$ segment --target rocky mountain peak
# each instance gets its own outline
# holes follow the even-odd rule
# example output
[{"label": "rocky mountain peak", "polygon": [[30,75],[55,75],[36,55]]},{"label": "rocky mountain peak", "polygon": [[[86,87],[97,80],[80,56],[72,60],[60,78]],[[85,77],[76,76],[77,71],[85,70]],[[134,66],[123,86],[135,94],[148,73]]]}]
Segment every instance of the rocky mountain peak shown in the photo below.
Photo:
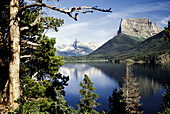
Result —
[{"label": "rocky mountain peak", "polygon": [[100,46],[98,43],[94,42],[89,42],[83,43],[76,39],[75,40],[72,44],[64,45],[60,45],[56,46],[57,50],[56,54],[60,56],[77,56],[86,55],[90,53],[96,49]]},{"label": "rocky mountain peak", "polygon": [[77,47],[78,40],[76,38],[74,42],[73,41],[73,46],[76,50],[78,46]]},{"label": "rocky mountain peak", "polygon": [[140,40],[144,39],[143,40],[148,38],[161,32],[162,31],[155,23],[151,22],[148,18],[144,17],[145,18],[136,18],[122,19],[120,25],[118,32],[115,34],[117,35],[121,33],[134,37],[140,38]]}]

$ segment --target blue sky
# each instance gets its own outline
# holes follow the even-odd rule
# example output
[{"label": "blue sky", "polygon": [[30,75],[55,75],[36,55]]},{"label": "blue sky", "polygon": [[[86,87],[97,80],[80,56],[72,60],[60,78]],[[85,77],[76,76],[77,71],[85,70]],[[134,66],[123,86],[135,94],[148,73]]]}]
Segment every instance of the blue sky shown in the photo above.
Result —
[{"label": "blue sky", "polygon": [[[120,21],[123,18],[139,18],[146,17],[150,19],[151,21],[155,23],[162,29],[166,26],[167,26],[168,20],[170,20],[170,1],[168,0],[61,0],[60,2],[56,2],[58,3],[63,7],[70,8],[68,7],[75,6],[98,6],[98,7],[103,9],[112,8],[112,13],[106,13],[95,11],[94,13],[82,14],[78,15],[78,21],[74,21],[73,19],[68,16],[64,14],[58,13],[56,11],[48,10],[49,15],[51,15],[55,17],[64,19],[65,23],[62,27],[59,28],[59,32],[55,32],[51,30],[50,29],[46,35],[50,37],[56,37],[57,45],[60,44],[68,44],[72,43],[75,39],[77,39],[82,42],[96,42],[100,44],[103,44],[114,36],[119,27]],[[47,3],[54,6],[56,5],[51,2],[47,1]]]}]

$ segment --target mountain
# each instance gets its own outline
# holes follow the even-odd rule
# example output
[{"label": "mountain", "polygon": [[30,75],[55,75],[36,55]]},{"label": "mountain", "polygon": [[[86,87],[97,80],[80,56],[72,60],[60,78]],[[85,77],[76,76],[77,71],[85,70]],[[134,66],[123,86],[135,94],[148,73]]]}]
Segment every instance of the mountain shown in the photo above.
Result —
[{"label": "mountain", "polygon": [[128,57],[133,56],[133,57],[136,56],[151,55],[158,53],[162,53],[170,51],[170,42],[164,39],[165,34],[164,31],[161,32],[149,38],[144,41],[140,42],[137,44],[131,47],[130,50],[126,51],[128,52],[123,52],[123,55]]},{"label": "mountain", "polygon": [[65,58],[66,61],[88,60],[104,60],[102,59],[109,60],[121,60],[131,58],[135,60],[141,60],[150,61],[150,63],[153,58],[154,62],[156,58],[159,63],[159,59],[162,63],[163,60],[165,62],[170,60],[169,54],[166,52],[170,52],[170,42],[164,39],[165,35],[164,31],[161,30],[157,25],[146,18],[131,18],[129,19],[122,19],[121,22],[119,29],[116,35],[111,39],[91,53],[85,56],[77,57],[73,57]]},{"label": "mountain", "polygon": [[146,39],[159,33],[162,31],[155,23],[151,22],[148,18],[144,17],[145,18],[136,18],[122,19],[120,24],[119,29],[115,36],[119,34],[125,34],[138,41],[144,41]]},{"label": "mountain", "polygon": [[[93,56],[98,57],[102,56],[106,58],[110,58],[114,56],[115,57],[120,57],[118,58],[125,56],[124,54],[128,53],[129,55],[130,50],[134,50],[134,48],[138,48],[135,50],[144,49],[145,46],[143,44],[147,45],[146,46],[146,47],[155,46],[154,50],[156,50],[162,48],[158,46],[159,43],[155,43],[156,41],[157,42],[161,39],[158,38],[163,38],[162,34],[160,35],[156,35],[162,31],[156,24],[152,22],[148,19],[144,17],[145,18],[136,18],[122,19],[120,25],[118,32],[116,33],[117,35],[115,36],[89,55],[89,56]],[[153,41],[153,36],[154,36],[159,39],[155,40],[157,41],[154,40],[154,43],[152,41]],[[149,41],[152,42],[153,44],[149,44],[148,46]],[[148,50],[151,48],[147,48],[145,48]],[[160,46],[162,45],[161,43]]]},{"label": "mountain", "polygon": [[[157,57],[161,54],[163,54],[167,52],[170,52],[170,42],[164,39],[165,33],[155,24],[148,19],[146,18],[132,18],[128,19],[122,19],[121,22],[119,29],[116,36],[115,36],[100,47],[88,55],[79,57],[75,57],[65,58],[65,60],[74,60],[72,61],[81,60],[90,60],[113,59],[121,59],[134,58],[132,59],[142,58],[143,61],[143,58],[154,57],[152,56]],[[164,58],[168,59],[167,58],[165,54],[162,58],[164,59]]]},{"label": "mountain", "polygon": [[[89,54],[87,58],[93,58],[114,59],[119,59],[134,58],[138,57],[151,56],[156,55],[156,56],[162,53],[169,52],[170,52],[170,42],[164,39],[165,34],[163,31],[141,42],[138,42],[132,39],[128,36],[124,34],[119,34],[112,39],[107,42],[102,46],[100,47],[96,50],[90,54]],[[122,40],[119,40],[120,39]]]},{"label": "mountain", "polygon": [[66,45],[63,44],[63,45],[56,46],[57,50],[56,55],[63,56],[79,56],[86,55],[92,52],[99,47],[99,44],[98,44],[94,42],[83,43],[79,41],[76,39],[75,40],[72,44]]},{"label": "mountain", "polygon": [[110,40],[108,41],[96,50],[90,54],[88,55],[96,55],[98,56],[103,55],[107,56],[105,55],[109,56],[113,55],[113,53],[115,54],[129,49],[130,47],[131,49],[131,46],[136,44],[138,43],[137,41],[133,39],[129,36],[125,34],[119,33],[121,34],[119,34]]}]

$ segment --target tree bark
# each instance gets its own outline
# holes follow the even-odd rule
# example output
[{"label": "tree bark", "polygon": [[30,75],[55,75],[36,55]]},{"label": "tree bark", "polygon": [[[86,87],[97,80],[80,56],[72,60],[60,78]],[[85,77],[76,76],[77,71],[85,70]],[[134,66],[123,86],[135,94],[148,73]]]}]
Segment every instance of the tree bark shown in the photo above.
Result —
[{"label": "tree bark", "polygon": [[19,27],[18,20],[19,22],[19,17],[17,17],[17,15],[19,7],[19,0],[11,0],[10,3],[10,26],[9,24],[10,28],[10,45],[11,53],[11,57],[9,65],[9,81],[10,79],[9,84],[9,101],[11,105],[12,109],[16,109],[18,106],[18,104],[13,102],[15,101],[13,100],[17,100],[20,96],[20,88],[19,75],[20,59],[20,43],[19,45],[20,37]]}]

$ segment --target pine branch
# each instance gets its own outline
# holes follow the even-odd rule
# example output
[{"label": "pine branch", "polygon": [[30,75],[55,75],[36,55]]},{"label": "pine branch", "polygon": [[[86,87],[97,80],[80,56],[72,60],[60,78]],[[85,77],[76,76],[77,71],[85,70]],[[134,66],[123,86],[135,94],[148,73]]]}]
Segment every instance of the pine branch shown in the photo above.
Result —
[{"label": "pine branch", "polygon": [[[42,7],[39,7],[38,10],[38,15],[36,19],[35,18],[34,22],[29,25],[30,26],[22,27],[20,29],[20,31],[27,30],[31,27],[35,26],[40,20],[41,18]],[[37,1],[37,3],[38,3],[38,2]]]}]

